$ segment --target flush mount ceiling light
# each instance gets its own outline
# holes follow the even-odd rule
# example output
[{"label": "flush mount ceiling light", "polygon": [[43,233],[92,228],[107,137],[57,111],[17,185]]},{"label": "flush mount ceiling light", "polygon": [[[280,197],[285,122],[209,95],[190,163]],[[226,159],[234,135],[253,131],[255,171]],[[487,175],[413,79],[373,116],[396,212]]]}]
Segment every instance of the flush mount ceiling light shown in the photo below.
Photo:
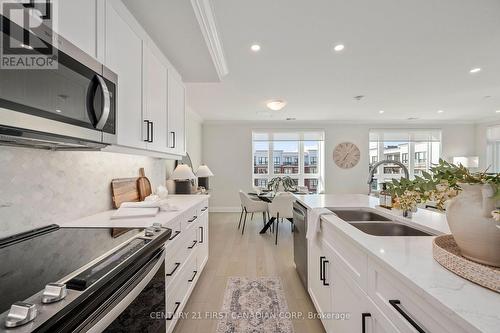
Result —
[{"label": "flush mount ceiling light", "polygon": [[259,52],[261,50],[261,46],[258,44],[255,44],[251,45],[250,49],[254,52]]},{"label": "flush mount ceiling light", "polygon": [[333,49],[334,49],[335,52],[340,52],[344,50],[345,46],[342,44],[336,44]]},{"label": "flush mount ceiling light", "polygon": [[287,104],[286,101],[279,99],[275,99],[267,102],[266,105],[269,109],[275,111],[279,111],[283,109],[286,105]]},{"label": "flush mount ceiling light", "polygon": [[472,74],[477,73],[481,71],[481,68],[477,67],[476,68],[472,68],[469,72]]}]

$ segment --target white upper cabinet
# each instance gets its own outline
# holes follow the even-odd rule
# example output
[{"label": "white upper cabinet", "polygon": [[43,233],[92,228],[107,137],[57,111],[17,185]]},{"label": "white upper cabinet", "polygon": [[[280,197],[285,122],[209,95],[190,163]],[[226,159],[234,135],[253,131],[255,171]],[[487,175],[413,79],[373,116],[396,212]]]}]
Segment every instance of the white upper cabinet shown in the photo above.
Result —
[{"label": "white upper cabinet", "polygon": [[146,132],[147,148],[151,150],[162,152],[168,152],[167,131],[168,118],[167,107],[167,69],[145,42],[143,45],[143,89],[144,109],[143,120],[146,127]]},{"label": "white upper cabinet", "polygon": [[176,154],[185,154],[186,149],[185,136],[185,88],[183,82],[172,73],[169,72],[168,79],[168,135],[170,152]]},{"label": "white upper cabinet", "polygon": [[142,39],[135,33],[110,2],[106,2],[105,29],[105,65],[118,75],[117,108],[117,139],[119,145],[143,149],[147,148],[147,144],[145,136],[146,127],[143,122],[142,107]]},{"label": "white upper cabinet", "polygon": [[83,1],[75,0],[57,0],[53,2],[56,10],[54,21],[54,29],[57,33],[88,54],[95,58],[97,55],[96,49],[97,39],[97,19],[96,10],[97,0],[87,0]]}]

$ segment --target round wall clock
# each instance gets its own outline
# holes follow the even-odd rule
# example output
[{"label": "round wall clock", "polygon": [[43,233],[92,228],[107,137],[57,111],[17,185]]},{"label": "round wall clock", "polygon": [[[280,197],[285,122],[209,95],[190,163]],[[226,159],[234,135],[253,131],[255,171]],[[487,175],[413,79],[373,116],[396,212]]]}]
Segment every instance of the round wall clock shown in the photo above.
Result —
[{"label": "round wall clock", "polygon": [[348,169],[352,168],[357,165],[360,159],[360,151],[358,147],[354,144],[349,142],[344,142],[337,145],[334,150],[333,155],[333,159],[336,165],[343,169]]}]

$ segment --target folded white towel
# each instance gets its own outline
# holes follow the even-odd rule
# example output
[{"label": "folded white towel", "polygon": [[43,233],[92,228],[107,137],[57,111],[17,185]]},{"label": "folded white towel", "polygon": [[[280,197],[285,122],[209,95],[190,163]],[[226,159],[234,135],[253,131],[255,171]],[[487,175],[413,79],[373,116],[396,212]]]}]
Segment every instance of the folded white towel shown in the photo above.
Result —
[{"label": "folded white towel", "polygon": [[158,208],[162,211],[178,211],[179,209],[178,207],[169,203],[167,199],[159,199],[153,200],[149,199],[151,200],[147,200],[140,202],[126,202],[122,203],[119,209],[128,209],[151,208]]},{"label": "folded white towel", "polygon": [[126,208],[120,207],[111,217],[111,219],[135,218],[139,218],[154,217],[158,214],[159,209],[158,207],[146,208]]},{"label": "folded white towel", "polygon": [[320,224],[321,216],[324,215],[335,215],[333,212],[325,208],[319,207],[321,208],[314,208],[308,211],[308,216],[307,220],[308,226],[306,237],[306,238],[310,240],[314,240],[319,232],[320,232]]}]

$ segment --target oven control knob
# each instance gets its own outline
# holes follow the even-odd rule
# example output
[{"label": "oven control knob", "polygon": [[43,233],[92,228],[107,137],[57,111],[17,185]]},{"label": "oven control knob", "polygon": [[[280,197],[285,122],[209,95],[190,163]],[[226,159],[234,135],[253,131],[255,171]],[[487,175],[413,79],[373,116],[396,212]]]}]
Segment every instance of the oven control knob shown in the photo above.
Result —
[{"label": "oven control knob", "polygon": [[66,284],[53,283],[49,283],[51,284],[47,284],[43,292],[42,297],[42,303],[47,304],[57,302],[65,298],[67,294]]},{"label": "oven control knob", "polygon": [[152,226],[156,232],[157,232],[161,231],[162,227],[162,224],[158,222],[154,222]]},{"label": "oven control knob", "polygon": [[151,227],[149,227],[145,229],[145,236],[148,237],[153,237],[155,233],[155,229]]},{"label": "oven control knob", "polygon": [[6,318],[5,323],[5,327],[10,328],[18,327],[27,323],[35,319],[37,315],[37,308],[35,304],[28,303],[24,302],[15,302],[11,307]]}]

